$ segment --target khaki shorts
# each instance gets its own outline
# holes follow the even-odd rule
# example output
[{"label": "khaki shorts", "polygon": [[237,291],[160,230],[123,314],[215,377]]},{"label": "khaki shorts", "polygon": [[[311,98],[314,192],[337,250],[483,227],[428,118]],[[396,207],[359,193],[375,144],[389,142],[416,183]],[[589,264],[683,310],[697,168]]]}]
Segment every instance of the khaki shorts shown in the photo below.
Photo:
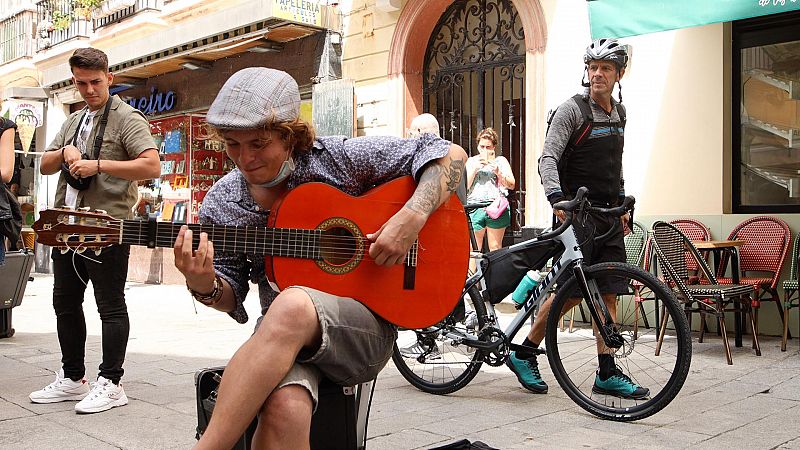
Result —
[{"label": "khaki shorts", "polygon": [[278,385],[278,388],[294,384],[300,385],[306,388],[312,396],[315,409],[318,401],[318,387],[321,377],[325,376],[340,385],[349,386],[373,380],[391,357],[392,349],[397,336],[396,328],[374,314],[359,302],[350,298],[336,296],[306,287],[292,286],[304,290],[311,298],[318,315],[322,331],[322,341],[319,349],[313,354],[300,353],[290,371]]}]

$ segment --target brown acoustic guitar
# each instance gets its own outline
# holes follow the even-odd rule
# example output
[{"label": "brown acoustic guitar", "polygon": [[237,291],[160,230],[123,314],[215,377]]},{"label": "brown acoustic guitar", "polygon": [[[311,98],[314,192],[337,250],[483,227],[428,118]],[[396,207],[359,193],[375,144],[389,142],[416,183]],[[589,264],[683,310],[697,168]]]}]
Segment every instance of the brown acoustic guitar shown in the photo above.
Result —
[{"label": "brown acoustic guitar", "polygon": [[[401,177],[373,189],[358,197],[352,197],[324,183],[308,183],[291,190],[275,203],[266,227],[259,227],[189,224],[196,248],[200,232],[206,232],[217,251],[264,255],[267,277],[282,289],[296,284],[356,299],[387,321],[404,328],[422,328],[437,323],[449,314],[460,297],[466,277],[469,254],[469,232],[463,207],[454,195],[431,215],[403,263],[392,266],[379,266],[369,257],[369,243],[364,234],[375,232],[407,202],[416,186],[411,177]],[[141,220],[118,220],[100,211],[62,209],[49,209],[42,212],[33,227],[41,244],[79,251],[97,250],[117,243],[153,247],[172,247],[182,224]]]}]

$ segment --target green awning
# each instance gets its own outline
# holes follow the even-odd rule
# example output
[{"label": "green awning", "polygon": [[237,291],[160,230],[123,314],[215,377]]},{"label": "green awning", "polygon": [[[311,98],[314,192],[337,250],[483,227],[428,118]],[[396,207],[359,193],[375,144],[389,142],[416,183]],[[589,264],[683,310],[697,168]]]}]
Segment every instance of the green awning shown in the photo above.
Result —
[{"label": "green awning", "polygon": [[617,38],[721,22],[725,22],[791,11],[800,10],[800,0],[587,0],[588,4],[592,39],[607,37]]}]

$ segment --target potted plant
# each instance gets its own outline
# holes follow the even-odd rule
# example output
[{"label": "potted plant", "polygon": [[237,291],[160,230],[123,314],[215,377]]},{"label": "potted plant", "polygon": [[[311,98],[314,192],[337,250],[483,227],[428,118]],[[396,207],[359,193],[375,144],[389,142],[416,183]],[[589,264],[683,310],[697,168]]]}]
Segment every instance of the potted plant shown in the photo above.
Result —
[{"label": "potted plant", "polygon": [[53,30],[64,30],[70,27],[72,19],[71,15],[62,12],[57,10],[51,12],[51,22]]},{"label": "potted plant", "polygon": [[92,12],[97,9],[103,4],[103,0],[73,0],[73,9],[77,18],[82,18],[88,20],[92,19]]}]

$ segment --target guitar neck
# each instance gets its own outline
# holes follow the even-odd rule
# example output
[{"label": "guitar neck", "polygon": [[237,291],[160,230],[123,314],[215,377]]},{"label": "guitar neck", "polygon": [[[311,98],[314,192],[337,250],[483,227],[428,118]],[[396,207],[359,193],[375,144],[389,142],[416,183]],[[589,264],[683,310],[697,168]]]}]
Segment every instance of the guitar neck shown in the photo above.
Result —
[{"label": "guitar neck", "polygon": [[123,220],[120,239],[120,243],[140,246],[173,247],[181,227],[186,224],[193,234],[193,248],[197,248],[200,240],[200,232],[207,233],[208,237],[213,243],[215,251],[312,259],[322,259],[320,244],[322,234],[320,230],[213,225],[207,224],[187,224],[164,222],[156,222],[155,235],[151,238],[148,221],[139,220]]}]

